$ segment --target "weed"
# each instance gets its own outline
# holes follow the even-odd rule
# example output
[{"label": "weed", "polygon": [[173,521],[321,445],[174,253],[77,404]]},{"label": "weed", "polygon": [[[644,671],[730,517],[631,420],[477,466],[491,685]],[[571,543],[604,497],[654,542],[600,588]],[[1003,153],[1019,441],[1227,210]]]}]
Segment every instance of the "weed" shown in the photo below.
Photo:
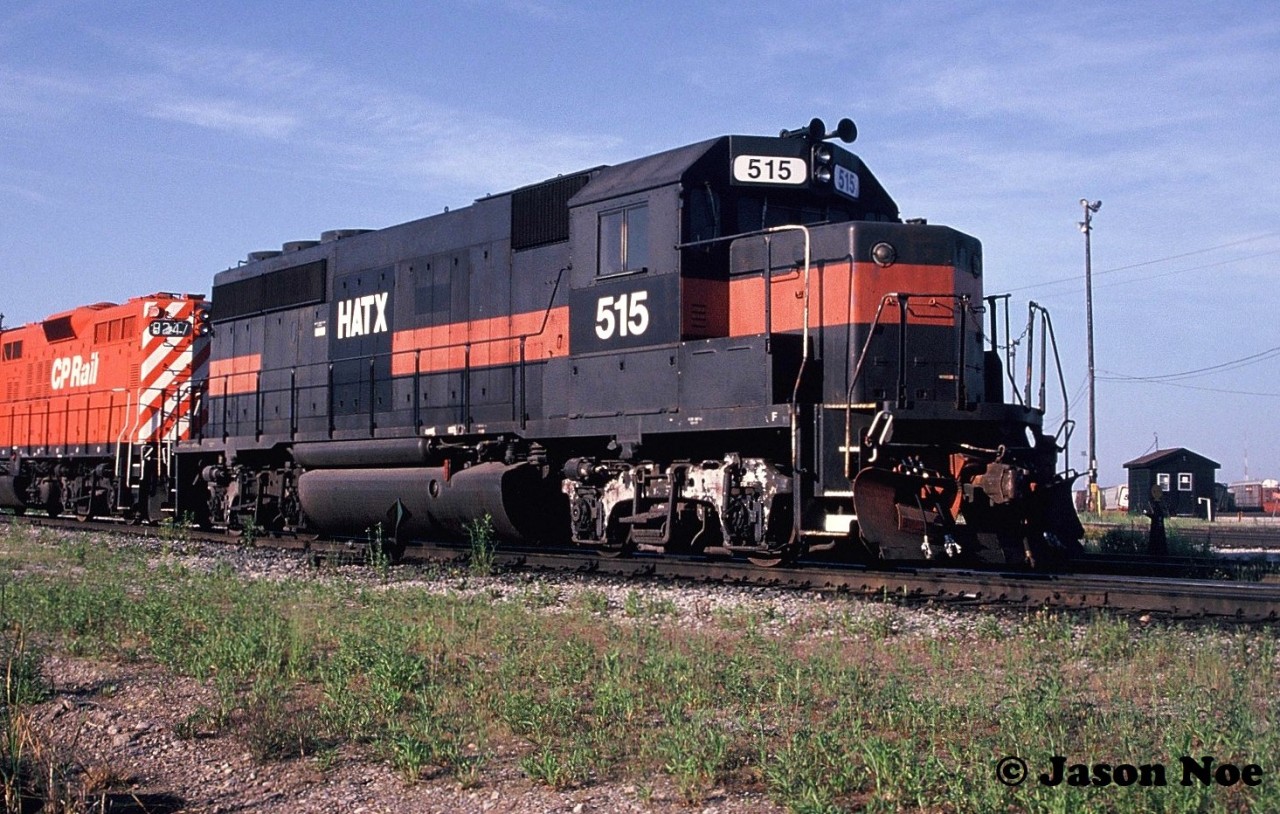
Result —
[{"label": "weed", "polygon": [[1128,656],[1132,653],[1134,645],[1130,623],[1126,620],[1099,614],[1085,629],[1080,649],[1083,653],[1104,663],[1112,662]]},{"label": "weed", "polygon": [[323,774],[327,774],[335,768],[341,756],[340,753],[336,747],[329,745],[322,745],[312,755],[317,769]]},{"label": "weed", "polygon": [[252,516],[245,516],[241,521],[239,534],[240,544],[248,549],[254,546],[262,530]]},{"label": "weed", "polygon": [[40,702],[48,696],[50,689],[41,672],[42,654],[28,648],[28,640],[25,628],[18,623],[0,634],[0,661],[3,665],[5,682],[3,702],[5,710],[21,709]]},{"label": "weed", "polygon": [[570,745],[563,749],[558,749],[550,743],[545,743],[529,755],[520,760],[520,767],[530,779],[560,790],[579,785],[590,778],[590,753],[583,745]]},{"label": "weed", "polygon": [[486,513],[465,526],[470,546],[469,569],[472,574],[477,576],[493,574],[496,563],[496,537],[492,516]]},{"label": "weed", "polygon": [[175,735],[180,739],[186,740],[217,736],[227,723],[227,718],[222,712],[201,704],[196,710],[189,714],[176,724],[174,728]]},{"label": "weed", "polygon": [[240,729],[250,753],[259,762],[278,761],[304,757],[318,749],[320,739],[317,733],[318,719],[313,712],[295,709],[288,704],[285,689],[272,681],[256,686],[246,704]]},{"label": "weed", "polygon": [[623,608],[625,615],[635,618],[656,618],[677,615],[677,608],[674,601],[666,598],[652,599],[647,599],[637,591],[631,589],[623,602]]},{"label": "weed", "polygon": [[185,543],[189,541],[191,532],[195,525],[194,514],[186,511],[181,518],[173,517],[167,517],[159,523],[158,536],[161,541]]},{"label": "weed", "polygon": [[50,752],[34,729],[29,707],[47,697],[49,689],[40,672],[41,653],[29,648],[25,627],[16,623],[0,633],[0,662],[4,670],[4,689],[0,709],[0,791],[3,795],[3,811],[10,812],[32,810],[43,807],[47,810],[59,810],[68,804],[68,768],[58,755]]},{"label": "weed", "polygon": [[589,612],[595,614],[602,614],[607,613],[609,606],[609,601],[608,596],[604,592],[592,589],[588,589],[581,592],[578,596],[578,602]]},{"label": "weed", "polygon": [[[1088,541],[1089,549],[1101,554],[1134,555],[1148,554],[1149,538],[1149,528],[1135,524],[1127,526],[1117,526],[1109,528],[1098,538]],[[1198,536],[1181,529],[1171,523],[1167,529],[1167,552],[1170,557],[1207,557],[1213,554],[1212,546],[1207,536]]]},{"label": "weed", "polygon": [[547,583],[540,582],[522,592],[521,596],[524,604],[531,609],[541,609],[556,606],[561,602],[561,593],[559,589]]},{"label": "weed", "polygon": [[385,582],[389,574],[394,555],[394,550],[384,538],[382,525],[380,521],[372,527],[366,530],[368,539],[367,554],[368,562]]},{"label": "weed", "polygon": [[659,740],[659,754],[663,761],[663,770],[672,776],[685,800],[693,804],[702,799],[705,793],[725,772],[727,764],[729,739],[713,721],[702,719],[692,719],[668,728],[666,734]]},{"label": "weed", "polygon": [[1041,610],[1036,612],[1030,619],[1023,632],[1035,641],[1053,645],[1065,645],[1070,644],[1073,638],[1075,627],[1072,619],[1068,616],[1059,612]]},{"label": "weed", "polygon": [[993,614],[988,614],[982,616],[977,623],[975,631],[976,635],[983,639],[990,641],[997,641],[1006,637],[1006,630],[999,617]]},{"label": "weed", "polygon": [[[0,570],[0,660],[7,660],[0,767],[11,767],[9,777],[60,774],[60,761],[30,738],[29,705],[44,697],[37,655],[22,630],[41,632],[40,647],[149,662],[205,682],[217,695],[174,729],[188,739],[232,732],[259,761],[308,755],[322,771],[338,761],[337,744],[356,742],[388,760],[404,777],[444,776],[467,788],[484,782],[493,762],[485,743],[529,742],[519,766],[535,782],[564,789],[605,777],[626,781],[641,804],[667,781],[693,804],[716,784],[757,784],[775,804],[793,811],[1182,810],[1280,810],[1280,793],[1272,788],[1152,789],[1140,796],[1029,788],[1010,792],[994,780],[990,756],[1021,754],[1038,770],[1048,755],[1145,756],[1215,754],[1225,761],[1275,753],[1280,743],[1280,701],[1274,692],[1280,639],[1269,629],[1227,633],[1053,612],[980,618],[970,632],[957,625],[944,636],[921,637],[904,625],[909,610],[831,602],[831,634],[820,638],[776,624],[777,635],[763,635],[766,614],[749,606],[708,613],[721,627],[709,631],[674,621],[675,603],[638,590],[621,603],[628,620],[608,613],[604,592],[583,592],[576,613],[542,614],[555,590],[533,585],[515,602],[342,584],[248,581],[224,567],[207,574],[150,565],[141,558],[92,548],[79,571],[72,549],[27,535],[3,552],[10,570]],[[26,568],[32,558],[63,567]],[[55,786],[45,799],[63,799]]]},{"label": "weed", "polygon": [[846,613],[843,618],[843,626],[848,633],[876,640],[884,640],[894,635],[901,624],[901,614],[897,606],[888,601],[881,603],[869,603],[861,606],[852,613]]},{"label": "weed", "polygon": [[649,805],[652,801],[654,796],[655,790],[653,785],[648,783],[641,783],[636,786],[636,797],[642,804]]},{"label": "weed", "polygon": [[460,758],[453,766],[453,777],[462,789],[471,789],[480,785],[482,778],[482,771],[489,759],[488,755],[483,754]]},{"label": "weed", "polygon": [[767,750],[767,743],[760,743],[759,765],[763,768],[764,779],[773,797],[794,809],[809,811],[841,811],[839,804],[844,796],[860,788],[867,771],[855,760],[836,733],[800,728],[772,755]]},{"label": "weed", "polygon": [[411,782],[416,782],[421,776],[424,769],[430,765],[435,754],[435,749],[431,743],[415,735],[402,733],[391,738],[392,766]]}]

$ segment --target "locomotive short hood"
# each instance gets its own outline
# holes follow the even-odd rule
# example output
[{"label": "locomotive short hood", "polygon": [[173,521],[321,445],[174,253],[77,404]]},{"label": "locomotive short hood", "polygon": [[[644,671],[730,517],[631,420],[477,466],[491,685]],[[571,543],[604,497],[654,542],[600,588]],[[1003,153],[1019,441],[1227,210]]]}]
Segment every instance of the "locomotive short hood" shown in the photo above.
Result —
[{"label": "locomotive short hood", "polygon": [[[576,207],[678,183],[688,188],[706,185],[738,184],[731,170],[735,156],[757,153],[769,156],[805,158],[819,146],[799,138],[780,139],[756,136],[728,135],[688,145],[612,166],[601,167],[585,187],[570,199],[569,206]],[[896,203],[858,156],[834,144],[821,142],[820,147],[830,152],[834,163],[856,174],[860,181],[859,197],[866,211],[878,213],[882,219],[897,220],[899,211]],[[816,184],[806,183],[795,188],[812,191]]]}]

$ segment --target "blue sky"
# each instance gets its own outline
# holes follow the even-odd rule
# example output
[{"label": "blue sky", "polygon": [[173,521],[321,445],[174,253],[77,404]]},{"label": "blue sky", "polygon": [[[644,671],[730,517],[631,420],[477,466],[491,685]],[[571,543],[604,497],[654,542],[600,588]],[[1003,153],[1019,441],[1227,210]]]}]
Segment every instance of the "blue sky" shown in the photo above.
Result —
[{"label": "blue sky", "polygon": [[[987,291],[1008,291],[1052,309],[1077,427],[1070,465],[1083,470],[1086,427],[1082,197],[1104,201],[1093,230],[1100,481],[1121,483],[1124,463],[1154,447],[1185,446],[1221,462],[1220,480],[1261,476],[1280,477],[1280,296],[1280,6],[1269,2],[997,3],[913,2],[619,4],[536,0],[352,3],[312,2],[7,2],[0,4],[0,310],[11,327],[81,304],[162,290],[209,291],[211,275],[254,251],[336,228],[374,228],[402,222],[543,178],[732,132],[770,134],[820,118],[854,117],[861,133],[854,147],[909,216],[954,226],[984,241]],[[1210,369],[1159,383],[1136,380]]]}]

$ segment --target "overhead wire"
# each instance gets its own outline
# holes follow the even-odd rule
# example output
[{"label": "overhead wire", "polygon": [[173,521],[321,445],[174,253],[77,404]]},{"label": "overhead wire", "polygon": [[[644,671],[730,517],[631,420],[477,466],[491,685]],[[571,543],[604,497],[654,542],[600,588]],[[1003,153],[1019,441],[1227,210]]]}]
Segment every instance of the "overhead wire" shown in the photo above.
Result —
[{"label": "overhead wire", "polygon": [[1094,288],[1106,288],[1133,283],[1153,280],[1185,273],[1223,266],[1248,260],[1280,254],[1280,249],[1268,251],[1220,261],[1212,263],[1153,274],[1121,280],[1110,280]]},{"label": "overhead wire", "polygon": [[1059,413],[1055,414],[1052,424],[1060,424],[1068,416],[1072,414],[1079,403],[1087,393],[1088,379],[1086,374],[1081,379],[1079,384],[1067,399],[1065,409]]},{"label": "overhead wire", "polygon": [[[1273,231],[1235,241],[1146,261],[1107,269],[1091,273],[1094,278],[1167,262],[1249,243],[1280,235],[1280,231]],[[1208,264],[1200,265],[1126,281],[1124,282],[1136,282],[1209,268],[1280,253],[1280,249],[1277,249]],[[1083,273],[1069,277],[1033,283],[1015,288],[1007,289],[1009,293],[1055,285],[1077,282],[1084,278]]]},{"label": "overhead wire", "polygon": [[[1122,383],[1143,383],[1158,384],[1226,394],[1268,397],[1280,397],[1280,393],[1269,393],[1194,386],[1178,383],[1184,380],[1235,370],[1272,359],[1280,354],[1280,345],[1233,360],[1187,371],[1146,376],[1137,376],[1109,371],[1099,371],[1098,379]],[[1096,277],[1136,269],[1225,249],[1280,235],[1280,231],[1273,231],[1218,245],[1112,268],[1092,273]],[[1146,281],[1188,272],[1221,266],[1256,258],[1280,254],[1280,248],[1211,263],[1113,282],[1119,284]],[[1032,284],[1009,290],[1011,292],[1080,281],[1084,275],[1076,275],[1072,277]],[[1078,390],[1068,402],[1068,410],[1078,401],[1082,391]]]},{"label": "overhead wire", "polygon": [[1269,349],[1234,360],[1196,369],[1174,373],[1145,376],[1135,376],[1107,371],[1111,376],[1120,377],[1131,380],[1139,380],[1154,383],[1168,382],[1233,370],[1266,361],[1280,354],[1280,345]]},{"label": "overhead wire", "polygon": [[1120,384],[1161,384],[1171,388],[1180,388],[1186,390],[1200,390],[1207,393],[1224,393],[1232,395],[1259,395],[1266,398],[1280,398],[1280,393],[1262,393],[1255,390],[1232,390],[1224,388],[1209,388],[1194,384],[1184,384],[1177,380],[1149,379],[1144,376],[1131,376],[1110,371],[1105,371],[1109,375],[1097,377],[1105,381],[1113,381]]}]

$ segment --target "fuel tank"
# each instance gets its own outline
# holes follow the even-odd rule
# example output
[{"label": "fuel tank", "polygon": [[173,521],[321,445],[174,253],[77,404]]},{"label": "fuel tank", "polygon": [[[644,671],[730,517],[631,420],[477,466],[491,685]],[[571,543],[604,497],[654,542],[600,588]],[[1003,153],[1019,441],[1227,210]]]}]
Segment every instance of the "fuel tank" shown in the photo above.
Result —
[{"label": "fuel tank", "polygon": [[7,508],[22,511],[29,507],[23,498],[29,487],[29,482],[26,476],[22,475],[0,474],[0,508]]},{"label": "fuel tank", "polygon": [[482,463],[455,472],[443,467],[344,469],[321,469],[305,472],[298,480],[299,503],[311,529],[328,534],[362,536],[380,522],[383,534],[404,540],[465,539],[468,525],[487,514],[491,517],[494,532],[500,539],[513,542],[529,542],[549,539],[555,530],[568,528],[566,498],[543,476],[539,468],[523,462],[518,464]]}]

